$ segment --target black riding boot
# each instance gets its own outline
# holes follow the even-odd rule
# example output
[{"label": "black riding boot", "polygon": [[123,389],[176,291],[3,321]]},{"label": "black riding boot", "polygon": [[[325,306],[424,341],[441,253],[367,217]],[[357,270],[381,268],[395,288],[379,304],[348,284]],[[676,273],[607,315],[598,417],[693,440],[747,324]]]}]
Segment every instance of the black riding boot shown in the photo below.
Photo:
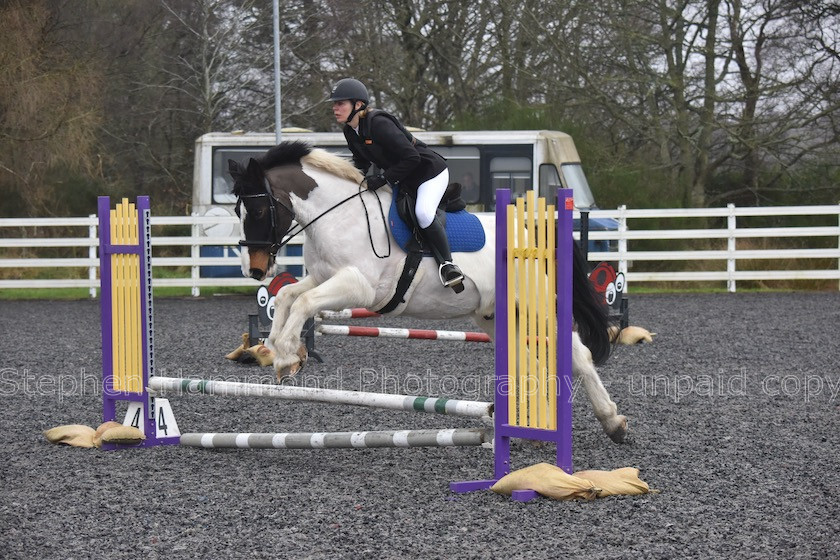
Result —
[{"label": "black riding boot", "polygon": [[439,276],[442,284],[446,287],[451,287],[456,293],[460,293],[463,289],[463,281],[464,277],[460,269],[453,263],[448,239],[443,225],[439,219],[436,217],[429,227],[420,230],[421,235],[428,245],[439,266]]}]

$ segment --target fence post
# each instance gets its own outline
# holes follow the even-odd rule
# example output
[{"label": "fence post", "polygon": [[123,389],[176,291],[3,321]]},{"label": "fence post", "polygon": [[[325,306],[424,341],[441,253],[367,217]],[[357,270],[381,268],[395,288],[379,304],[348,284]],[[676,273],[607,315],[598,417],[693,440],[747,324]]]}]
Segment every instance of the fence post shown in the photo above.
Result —
[{"label": "fence post", "polygon": [[[840,228],[840,205],[838,205],[838,228]],[[840,251],[840,235],[838,235],[838,251]],[[840,258],[838,258],[838,270],[840,273]],[[840,280],[838,280],[838,291],[840,291]]]},{"label": "fence post", "polygon": [[[191,266],[191,280],[192,278],[191,294],[194,298],[200,296],[200,288],[198,284],[200,276],[200,269],[199,265],[200,253],[200,245],[194,243],[191,247],[191,257],[192,261]],[[193,219],[191,227],[191,232],[193,240],[198,239],[201,234],[201,229],[198,224],[197,220],[200,214],[194,212],[190,214]]]},{"label": "fence post", "polygon": [[736,269],[736,261],[735,257],[736,247],[736,240],[735,236],[737,227],[735,212],[735,205],[731,203],[727,205],[728,212],[727,225],[728,232],[727,249],[728,256],[727,261],[727,288],[730,293],[736,292],[736,281],[734,276]]},{"label": "fence post", "polygon": [[629,277],[626,256],[628,248],[628,242],[626,237],[626,233],[628,230],[626,214],[626,205],[622,205],[618,207],[619,214],[618,237],[618,268],[619,272],[623,272],[625,276],[625,283],[624,292],[628,293],[628,286],[627,277]]},{"label": "fence post", "polygon": [[[98,263],[98,249],[99,241],[97,223],[98,225],[98,218],[96,214],[90,214],[89,237],[91,240],[89,247],[89,258],[93,260],[93,262]],[[97,271],[98,265],[94,264],[89,267],[89,278],[90,282],[89,293],[91,299],[95,299],[97,294]]]}]

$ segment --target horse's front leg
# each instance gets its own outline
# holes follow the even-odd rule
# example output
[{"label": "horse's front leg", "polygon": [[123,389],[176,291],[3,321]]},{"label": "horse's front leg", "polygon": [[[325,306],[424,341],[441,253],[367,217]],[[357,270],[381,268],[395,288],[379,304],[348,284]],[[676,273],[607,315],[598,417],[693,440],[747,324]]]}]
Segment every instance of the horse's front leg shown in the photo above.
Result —
[{"label": "horse's front leg", "polygon": [[306,320],[324,309],[343,309],[349,307],[369,307],[375,302],[375,290],[356,267],[348,267],[340,270],[332,277],[321,284],[301,293],[292,303],[287,317],[282,325],[278,324],[276,315],[269,340],[269,345],[275,352],[274,366],[279,380],[296,373],[303,365],[307,357],[305,346],[301,343],[300,334]]},{"label": "horse's front leg", "polygon": [[585,390],[593,407],[594,412],[604,430],[614,442],[620,443],[624,441],[628,429],[626,417],[617,413],[617,406],[611,399],[603,384],[593,363],[591,352],[582,342],[576,331],[572,337],[573,372],[582,382]]},{"label": "horse's front leg", "polygon": [[284,325],[290,312],[290,309],[295,300],[303,293],[315,287],[318,283],[310,276],[306,276],[298,282],[286,285],[280,288],[277,293],[275,298],[274,309],[270,338],[276,338]]}]

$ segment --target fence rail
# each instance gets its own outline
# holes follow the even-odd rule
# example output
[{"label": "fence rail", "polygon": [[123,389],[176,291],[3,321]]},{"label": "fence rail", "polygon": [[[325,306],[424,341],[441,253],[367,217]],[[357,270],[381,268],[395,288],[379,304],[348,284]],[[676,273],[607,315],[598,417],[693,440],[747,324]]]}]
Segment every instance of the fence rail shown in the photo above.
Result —
[{"label": "fence rail", "polygon": [[[86,288],[94,298],[99,288],[98,220],[95,214],[87,217],[59,218],[0,218],[0,289],[65,288]],[[239,275],[232,277],[215,277],[201,274],[204,268],[221,266],[239,268],[238,245],[239,237],[206,237],[203,232],[207,226],[229,226],[234,230],[238,229],[239,223],[236,217],[162,216],[151,216],[153,256],[152,263],[154,268],[188,268],[189,272],[179,276],[156,277],[153,284],[157,287],[189,287],[193,296],[199,296],[203,287],[244,287],[256,285],[254,281]],[[70,269],[87,269],[87,278],[67,277],[43,279],[11,278],[2,270],[42,268],[69,269],[66,276],[70,276]],[[53,237],[42,235],[27,237],[12,237],[5,235],[16,228],[34,228],[41,234],[50,229],[60,228],[64,231],[76,227],[88,227],[88,237]],[[75,248],[87,251],[87,257],[40,257],[8,256],[12,250],[37,250],[51,248]],[[232,255],[224,257],[201,255],[201,247],[230,247]],[[163,247],[176,248],[189,248],[189,256],[155,256],[156,250]],[[277,264],[284,266],[303,266],[303,256],[287,256],[282,254],[277,256]],[[159,234],[155,232],[168,226],[183,226],[190,233],[183,235]],[[297,237],[288,244],[293,247],[302,245],[302,237]]]},{"label": "fence rail", "polygon": [[[614,219],[618,225],[615,231],[589,231],[591,241],[608,240],[617,251],[590,253],[589,260],[617,262],[619,270],[625,272],[627,284],[657,282],[725,282],[728,290],[734,292],[739,281],[796,280],[837,280],[840,290],[840,206],[741,207],[729,206],[720,208],[678,209],[629,209],[623,206],[613,210],[592,210],[590,218]],[[63,288],[86,288],[94,298],[99,287],[97,217],[56,218],[0,218],[0,289]],[[189,248],[189,256],[153,256],[152,263],[155,268],[189,269],[180,276],[175,272],[155,279],[155,287],[189,287],[196,297],[205,287],[254,286],[254,280],[242,277],[215,277],[204,275],[205,267],[224,266],[240,267],[240,260],[236,253],[229,256],[202,255],[202,247],[236,246],[239,237],[206,237],[203,232],[209,226],[229,226],[238,230],[237,218],[204,217],[194,216],[152,216],[152,248]],[[26,278],[38,273],[18,274],[16,279],[9,270],[46,269],[65,269],[57,278]],[[88,256],[26,256],[39,250],[73,248],[86,252]],[[786,225],[773,227],[748,223],[758,218],[802,222],[802,217],[810,218],[808,225]],[[278,264],[285,266],[303,266],[303,256],[278,255]],[[87,228],[87,236],[66,237],[68,228]],[[664,220],[678,220],[678,229],[667,229],[656,223]],[[651,249],[645,245],[663,243],[680,246],[674,249]],[[71,278],[73,269],[86,269],[85,278]],[[179,226],[190,233],[176,236],[170,230]],[[791,247],[780,240],[798,240],[798,246]],[[297,237],[289,245],[300,246],[303,238]],[[62,236],[48,234],[52,228],[62,232]],[[666,262],[675,270],[660,270]],[[720,227],[709,227],[715,221],[723,223]],[[32,230],[32,235],[14,232]],[[154,229],[166,230],[158,235]]]}]

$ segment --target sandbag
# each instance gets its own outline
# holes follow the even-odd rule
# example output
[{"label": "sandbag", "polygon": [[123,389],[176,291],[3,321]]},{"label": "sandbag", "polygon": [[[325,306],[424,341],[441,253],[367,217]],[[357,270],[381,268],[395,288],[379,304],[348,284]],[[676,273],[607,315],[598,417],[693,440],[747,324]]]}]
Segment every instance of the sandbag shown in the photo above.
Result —
[{"label": "sandbag", "polygon": [[589,500],[596,498],[600,490],[590,481],[570,475],[557,466],[546,463],[540,463],[513,472],[498,480],[490,489],[497,493],[509,496],[516,490],[533,490],[544,496],[558,500],[584,499]]},{"label": "sandbag", "polygon": [[146,439],[142,431],[132,426],[126,426],[118,423],[117,426],[110,427],[103,432],[101,438],[102,442],[126,445],[135,445],[140,443]]},{"label": "sandbag", "polygon": [[56,427],[45,431],[44,434],[48,441],[54,444],[60,444],[84,448],[91,448],[95,447],[93,440],[95,434],[95,430],[87,426],[74,424],[72,425],[65,425]]},{"label": "sandbag", "polygon": [[656,333],[651,333],[642,327],[630,326],[620,330],[615,326],[609,327],[609,335],[611,342],[616,342],[623,345],[633,345],[643,343],[649,343],[653,342],[653,336],[656,336]]},{"label": "sandbag", "polygon": [[639,469],[631,467],[620,468],[611,471],[595,470],[583,470],[570,475],[557,466],[545,462],[515,471],[500,479],[491,488],[494,492],[510,496],[514,490],[533,490],[546,497],[558,500],[582,499],[587,500],[618,495],[639,495],[651,492],[647,483],[638,478]]},{"label": "sandbag", "polygon": [[250,355],[255,359],[256,359],[260,366],[264,367],[272,365],[275,357],[274,353],[267,347],[261,343],[248,348],[245,352]]},{"label": "sandbag", "polygon": [[103,433],[107,430],[113,428],[123,425],[118,422],[114,421],[109,421],[101,424],[96,430],[93,438],[93,442],[96,447],[101,449],[102,437]]},{"label": "sandbag", "polygon": [[242,344],[234,350],[225,356],[226,359],[233,360],[238,360],[242,356],[246,349],[249,341],[248,333],[243,333],[242,338]]},{"label": "sandbag", "polygon": [[598,497],[604,497],[616,495],[636,495],[647,494],[650,490],[648,484],[638,478],[639,469],[631,467],[626,467],[610,471],[598,470],[587,470],[576,472],[572,476],[590,481],[599,488]]}]

